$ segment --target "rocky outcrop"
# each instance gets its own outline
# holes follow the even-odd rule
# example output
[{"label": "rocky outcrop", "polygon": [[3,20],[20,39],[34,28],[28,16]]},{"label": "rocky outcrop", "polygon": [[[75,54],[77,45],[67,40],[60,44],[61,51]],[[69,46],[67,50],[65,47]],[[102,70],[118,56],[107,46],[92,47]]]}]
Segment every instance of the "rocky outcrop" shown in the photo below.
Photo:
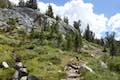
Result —
[{"label": "rocky outcrop", "polygon": [[[14,19],[15,21],[15,23],[18,28],[23,28],[27,30],[29,33],[32,29],[32,28],[40,26],[52,25],[51,24],[56,22],[56,20],[49,17],[45,15],[40,13],[38,10],[34,10],[29,8],[23,7],[25,8],[21,7],[23,8],[19,7],[13,7],[15,8],[7,9],[0,9],[0,27],[1,29],[5,29],[5,30],[10,27],[11,27],[11,25],[7,23],[10,19]],[[66,29],[68,32],[68,30],[72,30],[73,32],[74,28],[72,26],[68,25],[62,21],[59,21],[59,27],[61,32],[66,33]]]}]

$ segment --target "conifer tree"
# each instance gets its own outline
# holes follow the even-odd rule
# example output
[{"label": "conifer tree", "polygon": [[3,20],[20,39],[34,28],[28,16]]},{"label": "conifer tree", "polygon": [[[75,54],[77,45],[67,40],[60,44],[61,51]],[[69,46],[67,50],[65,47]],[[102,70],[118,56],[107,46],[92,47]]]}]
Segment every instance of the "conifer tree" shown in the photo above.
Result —
[{"label": "conifer tree", "polygon": [[55,21],[60,21],[61,20],[60,16],[57,15],[55,19],[57,20]]},{"label": "conifer tree", "polygon": [[20,0],[19,3],[19,7],[24,7],[25,5],[25,4],[24,0]]},{"label": "conifer tree", "polygon": [[102,37],[100,41],[101,42],[101,46],[104,46],[105,44],[104,39]]},{"label": "conifer tree", "polygon": [[46,15],[52,18],[54,18],[53,10],[51,5],[49,5],[48,8],[47,12],[46,10]]},{"label": "conifer tree", "polygon": [[106,35],[108,35],[104,38],[106,38],[107,47],[108,47],[110,51],[110,55],[112,56],[116,55],[117,50],[115,37],[115,33],[113,31],[110,35],[107,31]]},{"label": "conifer tree", "polygon": [[95,42],[94,41],[95,34],[91,31],[90,30],[89,25],[87,25],[87,29],[85,30],[84,35],[83,35],[86,40],[91,42]]},{"label": "conifer tree", "polygon": [[60,47],[61,48],[63,44],[63,37],[61,33],[59,33],[57,39],[58,43],[58,47]]},{"label": "conifer tree", "polygon": [[28,2],[27,0],[26,6],[33,9],[37,9],[37,1],[35,0],[29,0]]},{"label": "conifer tree", "polygon": [[74,28],[76,29],[75,36],[75,48],[78,53],[80,53],[80,52],[82,45],[82,38],[80,29],[81,23],[80,25],[80,20],[78,21],[74,21]]},{"label": "conifer tree", "polygon": [[67,50],[71,50],[72,46],[72,34],[71,36],[70,31],[66,36],[67,43],[66,44],[66,48]]},{"label": "conifer tree", "polygon": [[67,24],[69,24],[69,21],[67,17],[64,17],[64,22]]}]

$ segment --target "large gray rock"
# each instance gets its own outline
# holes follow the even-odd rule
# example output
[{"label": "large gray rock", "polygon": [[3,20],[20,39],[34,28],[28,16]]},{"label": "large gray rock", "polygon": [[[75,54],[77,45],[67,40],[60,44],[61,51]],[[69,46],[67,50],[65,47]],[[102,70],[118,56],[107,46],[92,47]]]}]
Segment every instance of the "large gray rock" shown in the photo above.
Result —
[{"label": "large gray rock", "polygon": [[3,67],[5,68],[9,68],[9,64],[8,66],[7,62],[2,62]]},{"label": "large gray rock", "polygon": [[[29,32],[31,31],[33,27],[36,27],[41,25],[42,26],[49,25],[49,26],[56,22],[56,20],[49,17],[45,15],[40,13],[38,10],[34,10],[29,8],[23,7],[25,8],[15,7],[16,8],[8,9],[0,9],[0,27],[3,27],[3,30],[5,27],[5,29],[11,26],[7,24],[7,21],[9,21],[9,19],[13,19],[17,21],[16,22],[17,27],[19,27],[25,29]],[[62,21],[60,21],[59,24],[60,29],[59,30],[64,33],[65,33],[70,30],[71,32],[71,30],[74,31],[74,28],[72,26],[68,25]]]},{"label": "large gray rock", "polygon": [[[32,19],[29,15],[22,11],[22,10],[26,10],[28,9],[20,8],[15,8],[11,9],[0,9],[0,22],[5,22],[3,23],[5,24],[1,23],[0,27],[1,26],[4,25],[6,26],[3,26],[4,28],[8,26],[7,24],[7,20],[8,22],[11,18],[12,19],[16,20],[16,22],[18,26],[23,28],[27,30],[28,31],[30,31],[34,25],[33,20],[35,19]],[[10,26],[10,25],[9,24],[9,26]]]}]

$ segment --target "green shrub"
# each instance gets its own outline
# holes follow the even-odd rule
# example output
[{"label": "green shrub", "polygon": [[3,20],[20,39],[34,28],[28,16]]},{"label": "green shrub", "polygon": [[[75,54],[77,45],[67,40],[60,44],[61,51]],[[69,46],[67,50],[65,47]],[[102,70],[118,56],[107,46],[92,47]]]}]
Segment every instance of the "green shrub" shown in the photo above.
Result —
[{"label": "green shrub", "polygon": [[12,69],[0,69],[0,80],[11,80],[12,77],[15,71]]},{"label": "green shrub", "polygon": [[93,74],[89,72],[86,72],[84,76],[85,80],[119,80],[118,75],[112,72],[106,71],[102,72],[100,72]]},{"label": "green shrub", "polygon": [[53,64],[60,64],[61,63],[61,59],[55,56],[53,57],[51,57],[50,60]]},{"label": "green shrub", "polygon": [[34,50],[36,53],[41,54],[48,54],[47,49],[40,47],[35,47]]},{"label": "green shrub", "polygon": [[7,31],[10,31],[16,28],[16,20],[14,19],[9,19],[9,21],[7,21],[7,24],[11,25],[10,26],[9,30]]},{"label": "green shrub", "polygon": [[0,8],[8,8],[10,6],[10,2],[7,0],[0,0]]},{"label": "green shrub", "polygon": [[45,39],[46,40],[42,40],[41,43],[41,45],[46,45],[50,42],[49,41]]},{"label": "green shrub", "polygon": [[120,57],[118,56],[111,58],[108,59],[108,65],[110,69],[110,70],[115,71],[120,73]]},{"label": "green shrub", "polygon": [[25,61],[25,60],[29,60],[34,58],[38,56],[37,53],[31,50],[25,49],[18,49],[17,51],[16,49],[17,56],[21,58],[21,59]]},{"label": "green shrub", "polygon": [[33,43],[25,43],[21,45],[21,48],[24,49],[28,49],[33,50],[34,49],[36,45]]},{"label": "green shrub", "polygon": [[59,80],[64,79],[66,78],[66,73],[64,72],[59,72],[58,75],[58,79],[61,79]]},{"label": "green shrub", "polygon": [[[98,76],[94,74],[89,73],[91,72],[86,72],[84,75],[84,79],[87,80],[98,80]],[[99,80],[100,80],[100,79],[99,78]]]},{"label": "green shrub", "polygon": [[6,23],[10,25],[15,25],[16,24],[16,20],[14,19],[8,19],[10,20]]},{"label": "green shrub", "polygon": [[14,39],[12,39],[6,36],[0,35],[0,44],[8,44],[6,45],[14,46],[19,44],[19,41],[18,41]]}]

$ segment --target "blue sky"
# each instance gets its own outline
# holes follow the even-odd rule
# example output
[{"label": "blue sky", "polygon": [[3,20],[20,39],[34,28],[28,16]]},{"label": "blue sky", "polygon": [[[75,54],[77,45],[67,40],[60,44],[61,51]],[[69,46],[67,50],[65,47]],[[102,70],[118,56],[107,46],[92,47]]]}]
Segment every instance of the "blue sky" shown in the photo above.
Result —
[{"label": "blue sky", "polygon": [[109,18],[119,12],[120,12],[120,0],[84,0],[84,2],[89,2],[93,4],[94,5],[94,9],[93,7],[95,13],[100,14],[100,13],[104,13],[106,17],[107,16]]},{"label": "blue sky", "polygon": [[[119,12],[120,12],[120,0],[84,0],[85,3],[92,3],[94,5],[94,9],[93,7],[95,13],[98,14],[104,13],[105,16],[109,18]],[[67,1],[71,1],[69,0],[39,0],[44,2],[47,3],[50,1],[50,2],[55,4],[59,6],[62,5],[64,5]]]}]

